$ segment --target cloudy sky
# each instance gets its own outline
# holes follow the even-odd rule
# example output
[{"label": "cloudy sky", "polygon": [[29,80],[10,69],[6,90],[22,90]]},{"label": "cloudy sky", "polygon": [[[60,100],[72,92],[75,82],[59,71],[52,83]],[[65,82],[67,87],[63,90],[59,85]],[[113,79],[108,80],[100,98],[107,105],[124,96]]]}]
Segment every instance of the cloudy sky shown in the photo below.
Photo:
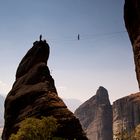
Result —
[{"label": "cloudy sky", "polygon": [[[138,91],[138,85],[136,80],[134,63],[131,45],[124,25],[123,16],[123,10],[124,0],[50,0],[0,0],[0,57],[1,55],[0,64],[1,65],[0,72],[0,94],[5,95],[8,93],[15,79],[15,75],[16,69],[21,59],[32,45],[33,42],[39,39],[39,35],[42,34],[43,38],[47,40],[50,46],[51,52],[48,65],[55,81],[59,96],[65,98],[75,98],[84,101],[94,95],[99,86],[103,86],[108,90],[111,102],[119,98]],[[77,35],[80,34],[80,40],[77,40]]]}]

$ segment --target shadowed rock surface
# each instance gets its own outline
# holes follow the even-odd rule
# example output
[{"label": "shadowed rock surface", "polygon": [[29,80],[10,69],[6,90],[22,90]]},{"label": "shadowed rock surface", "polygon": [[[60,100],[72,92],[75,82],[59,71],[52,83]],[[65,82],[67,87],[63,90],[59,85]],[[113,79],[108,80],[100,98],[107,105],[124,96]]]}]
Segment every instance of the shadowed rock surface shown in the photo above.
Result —
[{"label": "shadowed rock surface", "polygon": [[135,66],[136,70],[136,74],[139,85],[139,89],[140,87],[140,0],[125,0],[124,13],[124,18],[126,27],[131,41],[134,55]]},{"label": "shadowed rock surface", "polygon": [[[140,93],[135,93],[137,94],[133,94],[129,96],[124,97],[118,100],[113,103],[113,128],[114,136],[115,134],[117,137],[118,133],[121,137],[126,131],[128,135],[129,133],[130,135],[130,131],[131,133],[137,125],[140,124]],[[115,140],[115,137],[114,138]]]},{"label": "shadowed rock surface", "polygon": [[83,127],[83,128],[86,132],[89,139],[90,140],[113,140],[112,131],[112,107],[109,100],[108,95],[108,94],[107,90],[103,87],[99,87],[99,88],[96,93],[96,95],[92,97],[80,106],[75,112],[75,114],[79,119]]},{"label": "shadowed rock surface", "polygon": [[19,123],[23,120],[28,117],[35,117],[39,118],[42,116],[54,116],[58,121],[61,125],[60,125],[56,135],[59,136],[66,138],[69,140],[73,140],[75,138],[78,140],[87,140],[87,139],[84,132],[83,131],[79,121],[74,115],[73,113],[69,111],[64,103],[61,98],[58,97],[57,93],[52,76],[51,77],[49,69],[47,66],[47,62],[49,55],[49,46],[45,41],[39,40],[41,41],[36,41],[31,49],[30,49],[22,60],[17,70],[15,83],[13,85],[12,89],[9,93],[5,101],[5,122],[4,129],[2,137],[3,140],[8,140],[9,136],[13,133],[16,133],[18,129],[19,125]]},{"label": "shadowed rock surface", "polygon": [[[124,130],[129,134],[139,123],[140,125],[140,92],[138,92],[138,93],[127,96],[118,100],[113,103],[113,129],[115,134],[119,133],[122,134]],[[140,0],[125,0],[124,11],[124,15],[125,25],[129,35],[130,40],[131,40],[133,50],[135,66],[136,74],[139,86],[140,89]]]}]

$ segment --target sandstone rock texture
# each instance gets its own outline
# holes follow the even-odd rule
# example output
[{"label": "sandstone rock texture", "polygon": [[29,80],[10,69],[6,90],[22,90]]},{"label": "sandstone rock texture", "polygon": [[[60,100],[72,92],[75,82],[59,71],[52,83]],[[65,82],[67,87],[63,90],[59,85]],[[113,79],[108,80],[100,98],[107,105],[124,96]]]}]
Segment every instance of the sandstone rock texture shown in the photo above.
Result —
[{"label": "sandstone rock texture", "polygon": [[134,56],[135,66],[137,79],[138,81],[139,87],[140,89],[140,0],[125,0],[124,13],[125,26],[126,26],[130,39],[132,44]]},{"label": "sandstone rock texture", "polygon": [[96,93],[96,95],[92,97],[80,106],[75,112],[75,114],[79,119],[81,123],[83,128],[86,132],[89,139],[90,140],[113,140],[112,129],[112,107],[110,103],[108,95],[108,91],[103,87],[99,87],[99,88]]},{"label": "sandstone rock texture", "polygon": [[123,136],[123,134],[130,134],[130,132],[132,132],[137,125],[140,124],[140,93],[135,93],[137,94],[133,94],[122,98],[118,100],[113,103],[113,125],[114,139],[117,138],[118,134],[120,136]]},{"label": "sandstone rock texture", "polygon": [[60,136],[69,139],[67,140],[72,140],[76,137],[76,140],[87,140],[87,138],[84,133],[80,124],[79,120],[75,117],[73,113],[69,111],[64,103],[60,97],[59,99],[54,83],[54,81],[50,73],[49,69],[47,65],[47,61],[49,57],[49,46],[45,41],[39,40],[41,41],[36,41],[33,45],[33,47],[29,50],[20,63],[17,70],[16,75],[16,79],[11,90],[6,98],[5,103],[5,121],[4,130],[2,135],[2,139],[4,140],[8,140],[9,136],[13,133],[16,133],[19,127],[19,123],[23,120],[28,117],[35,117],[39,118],[42,116],[53,116],[57,119],[60,124],[59,128],[56,134],[58,136]]}]

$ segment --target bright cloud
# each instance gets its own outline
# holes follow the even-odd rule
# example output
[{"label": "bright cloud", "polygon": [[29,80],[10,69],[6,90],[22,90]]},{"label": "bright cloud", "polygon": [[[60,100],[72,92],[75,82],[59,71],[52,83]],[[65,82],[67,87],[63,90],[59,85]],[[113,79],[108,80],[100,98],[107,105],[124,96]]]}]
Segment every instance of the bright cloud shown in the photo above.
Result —
[{"label": "bright cloud", "polygon": [[2,81],[0,81],[0,94],[4,95],[5,97],[6,95],[10,90],[11,86],[10,88],[10,85],[7,84]]},{"label": "bright cloud", "polygon": [[66,94],[67,88],[66,86],[56,86],[57,91],[60,97],[62,98],[66,98]]},{"label": "bright cloud", "polygon": [[62,92],[67,90],[67,87],[63,86],[58,86],[57,89],[58,90]]}]

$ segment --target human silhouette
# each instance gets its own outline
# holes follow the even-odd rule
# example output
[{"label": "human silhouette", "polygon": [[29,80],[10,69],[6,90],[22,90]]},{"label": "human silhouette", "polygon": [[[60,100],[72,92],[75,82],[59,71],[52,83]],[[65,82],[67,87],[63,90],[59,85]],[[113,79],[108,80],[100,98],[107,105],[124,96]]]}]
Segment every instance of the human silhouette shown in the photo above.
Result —
[{"label": "human silhouette", "polygon": [[80,36],[79,33],[77,39],[80,40]]},{"label": "human silhouette", "polygon": [[40,41],[42,41],[42,35],[40,35],[39,39],[40,37]]}]

